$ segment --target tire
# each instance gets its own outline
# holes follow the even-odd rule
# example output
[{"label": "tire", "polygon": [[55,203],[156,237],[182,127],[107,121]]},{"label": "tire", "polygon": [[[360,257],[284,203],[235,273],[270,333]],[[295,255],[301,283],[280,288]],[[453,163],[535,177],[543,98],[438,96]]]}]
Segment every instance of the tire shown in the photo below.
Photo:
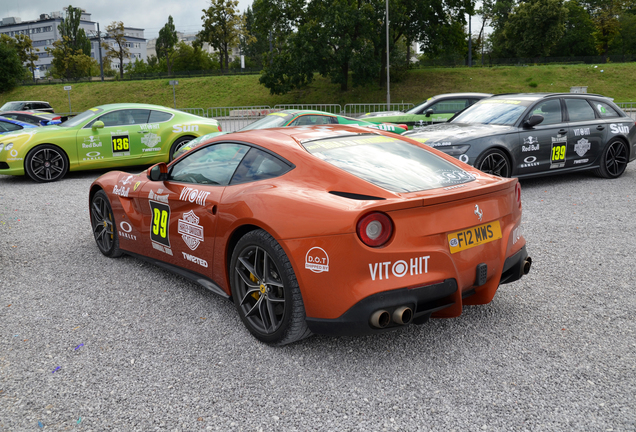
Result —
[{"label": "tire", "polygon": [[593,172],[600,177],[612,179],[620,177],[624,172],[627,166],[629,159],[629,152],[626,144],[622,140],[616,139],[609,142],[606,146],[601,159],[600,167]]},{"label": "tire", "polygon": [[190,136],[185,136],[176,140],[172,145],[170,151],[170,156],[169,161],[170,161],[174,160],[174,156],[177,151],[186,144],[194,139],[194,137]]},{"label": "tire", "polygon": [[37,182],[51,182],[59,180],[64,177],[68,170],[69,165],[68,158],[63,150],[56,146],[47,144],[38,146],[29,151],[25,159],[25,170],[28,176],[33,180]]},{"label": "tire", "polygon": [[106,256],[113,258],[123,255],[123,253],[119,248],[118,237],[115,220],[111,206],[107,196],[104,191],[100,190],[92,197],[90,205],[90,211],[91,223],[96,243],[100,251]]},{"label": "tire", "polygon": [[304,305],[296,277],[290,262],[281,246],[273,237],[263,230],[256,230],[248,233],[239,240],[232,255],[230,270],[230,279],[232,295],[239,315],[245,326],[260,341],[273,345],[280,346],[300,340],[311,335],[306,323]]},{"label": "tire", "polygon": [[503,151],[496,149],[489,149],[479,157],[475,164],[476,168],[486,173],[501,177],[511,177],[511,164],[507,156]]}]

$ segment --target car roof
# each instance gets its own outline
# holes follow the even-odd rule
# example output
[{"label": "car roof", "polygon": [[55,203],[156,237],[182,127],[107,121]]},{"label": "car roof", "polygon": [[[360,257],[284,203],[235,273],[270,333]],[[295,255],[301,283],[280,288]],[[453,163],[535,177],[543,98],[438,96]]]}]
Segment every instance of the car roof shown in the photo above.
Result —
[{"label": "car roof", "polygon": [[4,111],[0,112],[0,117],[4,114],[23,114],[35,116],[55,116],[59,117],[61,115],[59,114],[52,113],[48,112],[44,112],[35,110],[13,110],[11,111]]},{"label": "car roof", "polygon": [[50,105],[49,102],[45,101],[29,100],[25,100],[21,101],[9,101],[5,103],[34,103],[32,102],[48,104]]},{"label": "car roof", "polygon": [[445,97],[482,97],[484,98],[489,97],[494,95],[490,93],[468,92],[459,92],[457,93],[451,93],[439,94],[431,97],[430,99],[435,99]]},{"label": "car roof", "polygon": [[113,104],[106,104],[93,107],[96,108],[100,108],[105,110],[108,109],[122,109],[126,108],[141,109],[159,109],[168,110],[173,112],[177,111],[178,112],[183,112],[178,110],[164,106],[151,104],[135,103],[117,103]]},{"label": "car roof", "polygon": [[537,100],[549,97],[561,96],[584,97],[588,97],[590,96],[595,97],[608,98],[606,96],[598,94],[588,93],[565,93],[567,92],[560,93],[556,92],[554,93],[547,92],[543,93],[507,93],[499,94],[492,96],[492,99],[503,98],[508,98],[513,97],[517,99],[533,101],[531,100]]},{"label": "car roof", "polygon": [[340,115],[323,111],[315,110],[290,109],[286,109],[288,110],[276,111],[271,113],[268,115],[280,113],[287,114],[295,115],[304,114],[318,114],[336,116]]}]

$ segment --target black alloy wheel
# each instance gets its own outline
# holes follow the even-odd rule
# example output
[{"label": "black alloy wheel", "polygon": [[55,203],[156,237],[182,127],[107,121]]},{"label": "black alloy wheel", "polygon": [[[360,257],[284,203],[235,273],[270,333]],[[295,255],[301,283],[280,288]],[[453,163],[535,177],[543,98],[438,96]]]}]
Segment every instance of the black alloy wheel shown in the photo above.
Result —
[{"label": "black alloy wheel", "polygon": [[501,177],[510,177],[511,173],[511,165],[506,155],[503,151],[496,149],[492,149],[486,151],[475,164],[476,168],[488,174],[489,174]]},{"label": "black alloy wheel", "polygon": [[241,319],[250,332],[259,340],[274,345],[284,345],[304,338],[312,334],[306,326],[304,304],[292,266],[282,248],[271,235],[262,230],[255,230],[248,233],[240,239],[234,250],[231,262],[231,286],[234,302]]},{"label": "black alloy wheel", "polygon": [[624,141],[617,139],[610,142],[606,147],[602,157],[600,167],[595,172],[598,176],[611,179],[620,177],[624,172],[627,166],[629,159],[629,152],[627,146]]},{"label": "black alloy wheel", "polygon": [[51,145],[41,145],[31,150],[27,155],[25,162],[25,167],[27,175],[36,182],[50,182],[59,180],[65,175],[68,170],[68,159],[65,153],[58,147]]},{"label": "black alloy wheel", "polygon": [[105,255],[113,258],[121,256],[123,252],[119,249],[118,234],[117,236],[116,224],[111,206],[107,197],[104,191],[100,190],[91,198],[90,209],[91,223],[96,243],[101,252]]}]

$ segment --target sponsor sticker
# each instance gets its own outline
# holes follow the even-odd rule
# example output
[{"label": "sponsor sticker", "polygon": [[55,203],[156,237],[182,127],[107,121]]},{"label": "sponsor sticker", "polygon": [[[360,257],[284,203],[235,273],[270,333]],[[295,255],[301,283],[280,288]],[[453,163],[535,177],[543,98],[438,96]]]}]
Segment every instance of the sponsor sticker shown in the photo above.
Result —
[{"label": "sponsor sticker", "polygon": [[92,152],[90,152],[86,153],[86,157],[83,158],[83,161],[95,160],[104,159],[104,155],[103,157],[100,152],[94,151]]},{"label": "sponsor sticker", "polygon": [[192,255],[182,252],[184,259],[199,265],[206,268],[208,267],[208,265],[207,261]]},{"label": "sponsor sticker", "polygon": [[133,188],[133,191],[136,191],[140,185],[141,183],[141,181],[137,181],[139,182],[136,182]]},{"label": "sponsor sticker", "polygon": [[93,148],[97,148],[102,147],[102,144],[98,137],[94,136],[90,136],[86,137],[83,139],[82,148],[86,149]]},{"label": "sponsor sticker", "polygon": [[322,248],[318,247],[312,247],[307,253],[305,259],[305,268],[310,270],[315,273],[329,272],[329,259],[328,255]]},{"label": "sponsor sticker", "polygon": [[143,148],[142,151],[143,152],[161,151],[161,147],[154,147],[161,142],[161,137],[154,133],[148,133],[140,140],[147,148]]},{"label": "sponsor sticker", "polygon": [[625,134],[629,133],[629,127],[623,124],[610,124],[610,129],[613,134],[617,134],[621,133]]},{"label": "sponsor sticker", "polygon": [[462,162],[464,163],[468,163],[469,161],[469,157],[465,154],[461,154],[458,159]]},{"label": "sponsor sticker", "polygon": [[381,262],[369,264],[369,270],[372,281],[379,280],[388,279],[392,276],[400,278],[406,276],[407,274],[413,276],[428,273],[428,262],[431,256],[419,256],[408,259],[408,261],[404,260]]},{"label": "sponsor sticker", "polygon": [[204,241],[204,230],[202,226],[198,224],[200,219],[192,210],[183,215],[183,219],[179,219],[178,224],[178,233],[182,235],[182,238],[188,247],[192,250],[196,250],[200,243]]},{"label": "sponsor sticker", "polygon": [[112,192],[113,192],[113,194],[123,197],[128,197],[129,195],[130,187],[126,188],[123,186],[119,187],[116,185],[115,185]]},{"label": "sponsor sticker", "polygon": [[578,140],[574,147],[575,152],[581,157],[583,157],[591,147],[591,145],[589,141],[585,138],[580,138],[582,139]]},{"label": "sponsor sticker", "polygon": [[198,189],[194,189],[189,187],[185,187],[180,194],[180,200],[198,204],[203,206],[206,205],[206,200],[210,192],[200,191]]},{"label": "sponsor sticker", "polygon": [[[155,247],[155,243],[166,247],[170,249],[169,230],[170,213],[171,211],[170,206],[163,203],[151,200],[149,203],[151,211],[151,222],[150,237],[153,243],[153,247]],[[170,251],[169,255],[172,255],[172,251]]]},{"label": "sponsor sticker", "polygon": [[187,132],[198,132],[199,128],[199,126],[195,124],[196,125],[185,125],[177,124],[173,126],[173,131],[174,133]]},{"label": "sponsor sticker", "polygon": [[587,159],[582,159],[574,160],[573,164],[584,164],[589,162],[589,159],[585,158]]},{"label": "sponsor sticker", "polygon": [[537,162],[537,157],[533,156],[529,156],[524,159],[524,163],[520,165],[520,168],[526,168],[536,166],[540,165],[539,164],[539,162]]},{"label": "sponsor sticker", "polygon": [[137,239],[135,235],[131,234],[130,234],[132,230],[132,226],[127,222],[123,220],[120,224],[120,230],[118,234],[120,238],[124,238],[136,241]]},{"label": "sponsor sticker", "polygon": [[575,136],[583,136],[590,135],[590,128],[575,128],[573,129]]},{"label": "sponsor sticker", "polygon": [[156,193],[152,190],[150,190],[148,198],[151,200],[159,201],[167,204],[169,201],[169,194],[164,195],[160,195],[163,191],[163,189],[158,189]]}]

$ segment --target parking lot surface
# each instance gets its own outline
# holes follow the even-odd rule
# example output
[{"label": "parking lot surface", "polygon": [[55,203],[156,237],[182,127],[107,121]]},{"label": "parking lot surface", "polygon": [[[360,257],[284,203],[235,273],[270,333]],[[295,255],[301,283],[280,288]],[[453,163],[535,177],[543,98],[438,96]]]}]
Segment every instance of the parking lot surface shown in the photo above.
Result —
[{"label": "parking lot surface", "polygon": [[81,430],[366,431],[636,431],[636,265],[636,164],[632,164],[618,180],[602,180],[588,173],[522,181],[523,224],[528,250],[534,261],[531,273],[518,282],[502,286],[489,306],[465,306],[462,317],[436,320],[395,332],[356,338],[315,336],[289,346],[274,349],[255,340],[242,325],[232,303],[191,282],[129,256],[111,260],[100,253],[93,240],[88,214],[88,187],[99,172],[70,173],[63,181],[39,185],[26,178],[0,176],[0,431],[51,430]]}]

